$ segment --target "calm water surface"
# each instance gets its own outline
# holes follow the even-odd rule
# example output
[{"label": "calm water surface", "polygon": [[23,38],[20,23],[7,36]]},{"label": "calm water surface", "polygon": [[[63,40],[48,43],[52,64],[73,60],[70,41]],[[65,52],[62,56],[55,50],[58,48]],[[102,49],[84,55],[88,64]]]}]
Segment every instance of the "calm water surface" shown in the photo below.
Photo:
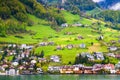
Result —
[{"label": "calm water surface", "polygon": [[120,80],[120,75],[21,75],[19,76],[0,76],[0,80]]}]

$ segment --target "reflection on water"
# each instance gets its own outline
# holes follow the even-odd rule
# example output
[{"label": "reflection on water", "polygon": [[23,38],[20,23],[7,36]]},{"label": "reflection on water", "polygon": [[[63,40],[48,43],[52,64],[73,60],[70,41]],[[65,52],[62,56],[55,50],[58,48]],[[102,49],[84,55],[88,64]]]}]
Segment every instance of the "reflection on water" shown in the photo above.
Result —
[{"label": "reflection on water", "polygon": [[120,75],[21,75],[19,76],[0,76],[0,80],[120,80]]}]

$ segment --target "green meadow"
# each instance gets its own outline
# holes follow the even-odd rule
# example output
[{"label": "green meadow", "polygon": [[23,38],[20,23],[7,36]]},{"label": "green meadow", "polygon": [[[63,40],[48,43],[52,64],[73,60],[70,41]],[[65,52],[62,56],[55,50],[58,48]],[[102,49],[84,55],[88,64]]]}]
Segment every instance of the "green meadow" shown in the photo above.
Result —
[{"label": "green meadow", "polygon": [[[109,51],[107,50],[107,46],[101,43],[103,43],[108,42],[112,40],[118,40],[118,37],[115,37],[120,33],[119,31],[104,27],[105,24],[106,23],[98,20],[93,19],[89,19],[81,17],[78,15],[74,15],[69,12],[65,11],[62,11],[63,15],[65,18],[68,24],[80,23],[84,25],[88,25],[85,27],[74,27],[70,26],[65,28],[63,28],[59,31],[57,31],[53,30],[49,24],[49,22],[45,20],[40,19],[32,15],[28,14],[29,18],[34,22],[34,25],[32,26],[26,26],[26,27],[29,32],[27,33],[23,33],[19,34],[7,35],[9,36],[5,37],[6,38],[0,37],[0,42],[5,43],[9,43],[26,44],[31,44],[35,45],[40,43],[41,42],[47,42],[51,41],[55,42],[55,45],[51,46],[40,46],[36,48],[35,49],[35,53],[38,54],[43,50],[45,55],[45,57],[49,57],[51,55],[59,55],[61,56],[62,64],[68,64],[68,62],[70,62],[74,63],[74,62],[76,55],[82,52],[91,52],[91,53],[95,51],[105,52]],[[64,47],[69,44],[72,44],[78,46],[82,43],[86,44],[86,48],[84,49],[77,47],[74,48],[70,50],[66,48],[65,48],[62,50],[55,50],[57,45],[64,46]],[[98,41],[97,39],[100,35],[104,35],[104,40],[102,41]],[[78,37],[78,36],[82,36],[84,39],[79,40]],[[97,29],[94,28],[99,28],[101,29],[101,33],[99,33]],[[73,33],[75,34],[68,35],[64,33],[68,33],[67,32]],[[100,25],[96,24],[98,22],[102,23]],[[15,36],[20,36],[23,38],[19,38]],[[95,44],[91,45],[91,43],[92,42]],[[95,24],[94,26],[93,23],[95,23]],[[12,57],[11,55],[10,60]]]}]

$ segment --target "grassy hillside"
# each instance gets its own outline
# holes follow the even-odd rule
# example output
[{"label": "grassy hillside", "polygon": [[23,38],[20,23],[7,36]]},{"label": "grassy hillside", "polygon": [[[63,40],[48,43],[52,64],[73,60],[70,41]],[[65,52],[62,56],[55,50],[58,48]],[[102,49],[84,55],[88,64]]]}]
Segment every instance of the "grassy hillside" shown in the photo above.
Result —
[{"label": "grassy hillside", "polygon": [[[36,16],[29,14],[26,15],[29,17],[32,21],[33,19],[34,25],[30,26],[26,26],[27,31],[29,31],[29,33],[25,33],[9,35],[6,37],[0,37],[0,42],[3,43],[11,43],[24,44],[22,43],[31,44],[37,44],[41,42],[45,42],[54,41],[55,43],[55,45],[51,46],[47,46],[39,47],[35,48],[35,54],[37,54],[41,52],[43,50],[45,54],[45,57],[49,57],[51,55],[59,55],[61,56],[62,64],[67,64],[71,61],[73,64],[75,59],[76,58],[72,58],[75,57],[78,53],[85,52],[91,52],[91,53],[95,51],[101,52],[106,52],[108,51],[107,46],[102,43],[107,43],[111,41],[112,40],[117,40],[120,38],[116,37],[120,32],[116,30],[111,29],[106,27],[105,26],[106,23],[95,19],[89,19],[81,17],[77,16],[79,15],[74,15],[66,11],[62,11],[62,13],[65,18],[68,24],[73,24],[77,22],[78,22],[84,25],[88,25],[84,27],[74,27],[70,26],[65,28],[63,28],[59,31],[58,32],[52,29],[50,25],[49,26],[49,21],[47,21],[43,19],[37,18]],[[67,46],[68,44],[72,44],[77,46],[70,50],[66,48],[65,49],[66,44]],[[85,49],[79,48],[79,45],[82,43],[86,44],[86,48]],[[59,45],[65,48],[62,50],[55,50],[57,45]],[[104,40],[100,41],[97,40],[97,39],[100,35],[104,35]],[[78,36],[81,36],[85,39],[77,40]],[[69,32],[70,32],[75,34],[68,35],[64,33]],[[100,30],[101,28],[101,32],[99,33],[98,27]],[[91,45],[91,43],[92,42],[95,44]],[[97,23],[99,22],[100,24]]]}]

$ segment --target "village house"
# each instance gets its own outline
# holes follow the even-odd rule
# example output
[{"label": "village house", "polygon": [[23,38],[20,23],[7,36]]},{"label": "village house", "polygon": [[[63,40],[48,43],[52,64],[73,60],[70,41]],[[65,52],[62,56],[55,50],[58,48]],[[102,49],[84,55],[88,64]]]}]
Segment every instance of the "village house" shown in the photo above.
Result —
[{"label": "village house", "polygon": [[58,45],[56,48],[56,50],[61,50],[62,48],[62,47]]},{"label": "village house", "polygon": [[70,44],[66,46],[68,50],[69,49],[72,49],[74,46],[71,44]]},{"label": "village house", "polygon": [[115,58],[116,58],[120,59],[120,54],[115,54]]},{"label": "village house", "polygon": [[40,68],[37,68],[37,73],[42,74],[43,72],[44,71]]},{"label": "village house", "polygon": [[19,75],[19,70],[11,69],[7,70],[6,71],[6,75]]},{"label": "village house", "polygon": [[4,72],[5,70],[5,68],[1,66],[0,67],[0,72]]},{"label": "village house", "polygon": [[64,27],[62,28],[67,27],[68,27],[68,24],[67,23],[63,23],[62,25],[61,23],[61,27]]},{"label": "village house", "polygon": [[51,55],[53,56],[50,56],[50,60],[54,62],[58,62],[56,63],[60,62],[60,60],[59,56],[55,55]]},{"label": "village house", "polygon": [[102,52],[95,52],[94,55],[97,60],[104,60],[104,56]]},{"label": "village house", "polygon": [[115,54],[113,53],[108,53],[107,56],[111,57],[115,57]]},{"label": "village house", "polygon": [[48,69],[49,72],[52,73],[57,73],[55,72],[59,73],[60,67],[58,66],[49,66]]},{"label": "village house", "polygon": [[114,46],[112,46],[108,48],[110,51],[116,51],[118,48]]},{"label": "village house", "polygon": [[74,70],[74,66],[63,66],[61,67],[60,68],[60,73],[63,74],[70,74],[74,73],[73,68]]},{"label": "village house", "polygon": [[80,43],[80,48],[86,48],[86,46],[83,42],[81,45]]},{"label": "village house", "polygon": [[110,71],[111,74],[116,73],[114,64],[105,64],[103,68],[106,70]]},{"label": "village house", "polygon": [[74,65],[73,64],[74,68],[73,70],[75,74],[82,74],[83,73],[84,65],[83,64],[77,64],[79,65]]},{"label": "village house", "polygon": [[93,69],[93,74],[97,74],[100,73],[100,72],[103,68],[104,65],[102,64],[96,64],[92,66],[94,67],[93,68],[92,71]]},{"label": "village house", "polygon": [[52,45],[56,44],[52,41],[47,43],[49,44],[47,45]]},{"label": "village house", "polygon": [[87,60],[94,61],[95,60],[94,56],[89,53],[83,53],[85,52],[81,53],[82,58],[83,57],[87,57],[89,59]]},{"label": "village house", "polygon": [[33,46],[27,46],[26,44],[22,44],[20,48],[21,49],[25,49],[32,50]]},{"label": "village house", "polygon": [[93,74],[93,70],[92,72],[93,67],[89,66],[85,67],[84,68],[84,72],[82,73],[87,74]]},{"label": "village house", "polygon": [[116,73],[116,74],[120,74],[120,62],[119,62],[115,65]]},{"label": "village house", "polygon": [[45,58],[38,58],[38,60],[40,63],[45,62],[47,62],[47,59]]}]

